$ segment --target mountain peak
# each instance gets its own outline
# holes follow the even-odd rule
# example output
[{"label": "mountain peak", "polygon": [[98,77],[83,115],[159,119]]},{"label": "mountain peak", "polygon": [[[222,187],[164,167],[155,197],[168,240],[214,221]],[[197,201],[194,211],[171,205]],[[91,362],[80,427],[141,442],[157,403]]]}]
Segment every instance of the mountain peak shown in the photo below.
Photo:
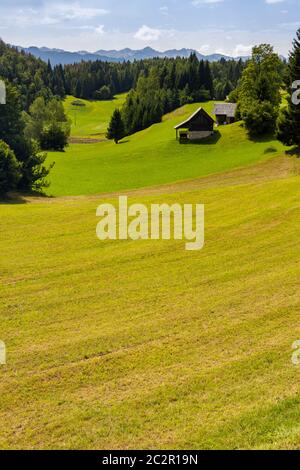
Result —
[{"label": "mountain peak", "polygon": [[[121,50],[99,50],[93,53],[86,51],[71,52],[60,49],[52,49],[45,47],[40,48],[33,46],[27,48],[19,47],[19,49],[29,53],[47,62],[50,61],[53,66],[61,64],[64,65],[84,61],[93,61],[100,60],[108,62],[117,62],[130,61],[155,58],[157,57],[164,58],[189,57],[191,53],[195,52],[199,60],[207,60],[211,62],[220,60],[222,57],[226,60],[231,60],[235,58],[220,54],[213,54],[206,56],[195,50],[186,48],[168,50],[163,52],[158,51],[149,46],[139,50],[134,50],[129,48],[125,48]],[[247,59],[246,57],[242,59]]]}]

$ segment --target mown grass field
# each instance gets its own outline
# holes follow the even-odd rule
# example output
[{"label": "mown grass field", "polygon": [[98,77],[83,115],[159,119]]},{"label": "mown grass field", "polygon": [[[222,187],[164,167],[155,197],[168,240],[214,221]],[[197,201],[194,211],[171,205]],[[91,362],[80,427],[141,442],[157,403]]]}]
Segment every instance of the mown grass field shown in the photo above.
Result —
[{"label": "mown grass field", "polygon": [[[250,141],[240,123],[229,126],[219,127],[219,133],[214,139],[201,144],[181,146],[175,139],[175,133],[174,126],[186,118],[201,105],[209,112],[212,112],[213,102],[208,103],[188,105],[164,117],[163,122],[127,138],[118,145],[110,141],[91,144],[71,144],[65,153],[55,153],[49,154],[49,162],[56,162],[50,177],[51,187],[47,190],[47,194],[56,196],[69,195],[86,195],[98,193],[124,190],[168,183],[221,172],[261,161],[280,154],[284,148],[279,142],[269,139],[259,142]],[[86,135],[87,117],[83,126],[82,135]],[[97,111],[93,115],[93,126],[95,126],[95,118]],[[104,118],[102,111],[99,116],[99,121]],[[97,103],[97,109],[106,104]],[[107,123],[109,117],[105,117]]]},{"label": "mown grass field", "polygon": [[[81,99],[79,100],[71,96],[68,96],[65,101],[65,109],[72,122],[71,135],[73,137],[100,138],[99,137],[105,138],[105,135],[109,121],[114,109],[121,108],[124,103],[126,98],[126,94],[120,94],[115,97],[115,99],[108,101],[89,101]],[[74,106],[73,102],[80,102],[83,106]]]},{"label": "mown grass field", "polygon": [[[250,142],[238,124],[220,129],[222,138],[214,144],[180,146],[174,139],[173,126],[193,110],[191,106],[165,117],[164,122],[129,138],[129,142],[116,146],[110,143],[71,145],[66,153],[53,156],[61,159],[52,177],[53,185],[48,191],[64,196],[55,198],[21,198],[0,204],[0,315],[1,321],[0,338],[7,346],[7,366],[0,366],[0,449],[300,449],[300,368],[291,363],[293,341],[300,339],[299,251],[300,205],[300,161],[295,157],[286,156],[278,142]],[[105,201],[116,203],[119,189],[125,189],[132,202],[205,203],[205,248],[198,252],[185,252],[184,241],[99,241],[96,237],[96,207]],[[104,191],[115,194],[96,195]]]},{"label": "mown grass field", "polygon": [[8,364],[0,368],[0,448],[111,448],[204,449],[225,448],[300,448],[300,404],[299,391],[300,369],[291,364],[291,343],[300,338],[299,255],[300,195],[299,176],[294,168],[283,180],[258,165],[257,172],[265,172],[266,180],[251,184],[252,172],[244,184],[222,187],[227,177],[220,175],[209,188],[177,192],[176,185],[165,196],[137,194],[130,201],[204,203],[206,207],[206,246],[201,252],[185,252],[183,242],[119,242],[99,242],[95,235],[97,204],[104,201],[96,197],[31,200],[24,204],[1,205],[1,305],[1,337],[7,344]]}]

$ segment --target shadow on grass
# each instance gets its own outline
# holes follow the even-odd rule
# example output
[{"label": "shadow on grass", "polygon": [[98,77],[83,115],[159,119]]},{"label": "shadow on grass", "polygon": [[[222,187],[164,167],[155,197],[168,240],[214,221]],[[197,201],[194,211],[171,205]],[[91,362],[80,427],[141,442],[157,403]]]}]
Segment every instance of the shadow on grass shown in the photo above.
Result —
[{"label": "shadow on grass", "polygon": [[263,143],[274,142],[274,140],[277,140],[275,135],[273,134],[267,134],[259,136],[251,135],[253,134],[248,133],[248,136],[251,141],[257,143]]},{"label": "shadow on grass", "polygon": [[264,150],[264,154],[269,154],[278,152],[277,151],[277,149],[275,147],[271,146],[272,147],[269,147]]},{"label": "shadow on grass", "polygon": [[181,142],[182,145],[213,145],[217,143],[220,139],[221,138],[221,134],[219,131],[215,131],[213,135],[203,139],[197,140],[188,140],[185,142]]},{"label": "shadow on grass", "polygon": [[52,199],[53,197],[54,196],[49,196],[44,193],[40,192],[18,193],[13,193],[8,193],[5,197],[1,196],[0,199],[0,205],[14,205],[27,204],[29,201],[26,199],[30,197],[38,199],[41,198],[45,198]]},{"label": "shadow on grass", "polygon": [[297,156],[295,157],[300,158],[300,146],[296,146],[291,149],[286,151],[286,154],[290,156]]}]

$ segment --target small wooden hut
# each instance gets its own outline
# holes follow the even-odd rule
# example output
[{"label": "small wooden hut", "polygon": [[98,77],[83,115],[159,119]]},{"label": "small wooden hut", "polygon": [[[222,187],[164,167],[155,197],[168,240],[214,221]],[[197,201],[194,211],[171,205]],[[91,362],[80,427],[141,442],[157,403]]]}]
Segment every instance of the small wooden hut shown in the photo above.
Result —
[{"label": "small wooden hut", "polygon": [[235,117],[237,106],[237,104],[233,103],[221,103],[219,104],[215,104],[213,113],[216,117],[216,120],[219,125],[227,124],[231,124],[235,122]]},{"label": "small wooden hut", "polygon": [[190,116],[187,120],[175,126],[176,134],[176,140],[179,137],[180,142],[184,142],[200,140],[206,138],[210,136],[214,133],[214,125],[215,121],[204,109],[200,107],[197,111]]}]

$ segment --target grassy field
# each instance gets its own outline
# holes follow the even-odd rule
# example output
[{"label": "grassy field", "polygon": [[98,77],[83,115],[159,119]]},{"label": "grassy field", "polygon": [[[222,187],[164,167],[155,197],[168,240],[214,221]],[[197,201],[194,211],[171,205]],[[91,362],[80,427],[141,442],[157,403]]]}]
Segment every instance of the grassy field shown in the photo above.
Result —
[{"label": "grassy field", "polygon": [[[72,121],[71,137],[92,138],[104,138],[111,115],[116,108],[121,108],[124,103],[126,98],[126,94],[120,94],[110,101],[88,101],[82,99],[78,100],[72,96],[68,96],[65,101],[65,108],[68,115]],[[74,106],[73,103],[77,101],[85,106]]]},{"label": "grassy field", "polygon": [[[292,343],[300,338],[299,252],[300,202],[300,160],[286,155],[278,141],[250,142],[239,124],[221,128],[219,139],[212,143],[179,146],[172,128],[198,106],[189,105],[165,117],[163,122],[131,137],[118,147],[110,142],[71,145],[65,154],[52,154],[49,158],[57,160],[49,193],[62,196],[56,198],[20,197],[9,203],[0,203],[0,313],[1,323],[0,338],[7,346],[7,366],[0,366],[0,449],[6,449],[289,449],[300,448],[300,405],[299,390],[300,368],[291,363]],[[205,203],[205,248],[198,252],[185,252],[183,241],[99,241],[96,237],[96,207],[105,200],[115,203],[120,190],[126,190],[131,202]],[[99,104],[92,103],[77,118],[79,129],[73,129],[73,136],[91,137],[97,130]]]},{"label": "grassy field", "polygon": [[0,258],[1,295],[1,338],[7,344],[8,364],[0,368],[0,448],[60,448],[120,449],[137,448],[179,449],[250,448],[300,448],[300,404],[299,391],[300,369],[291,364],[291,343],[300,338],[299,255],[300,200],[299,167],[291,157],[283,157],[256,166],[211,178],[194,181],[194,191],[190,183],[170,186],[166,196],[137,192],[131,199],[149,204],[154,201],[204,203],[206,207],[206,246],[201,252],[185,252],[183,242],[100,242],[95,237],[97,197],[45,199],[31,199],[22,204],[5,204],[0,206],[1,221]]},{"label": "grassy field", "polygon": [[[244,129],[237,123],[231,126],[224,126],[219,128],[219,132],[214,139],[200,144],[182,146],[175,139],[175,133],[174,126],[182,121],[198,108],[200,104],[193,104],[184,107],[164,117],[163,122],[127,138],[122,143],[118,145],[110,141],[91,144],[71,144],[65,153],[55,153],[49,154],[49,162],[57,162],[50,175],[51,187],[46,191],[50,195],[58,196],[67,195],[85,195],[138,188],[198,177],[221,172],[261,161],[280,154],[283,150],[283,146],[278,142],[271,139],[259,142],[250,141],[247,137]],[[87,104],[87,110],[82,109],[82,115],[78,120],[77,127],[72,132],[82,136],[91,136],[96,130],[96,123],[102,121],[102,131],[108,120],[108,112],[99,109],[114,106],[113,102],[105,103]],[[213,102],[202,104],[211,113]],[[67,110],[70,104],[72,98],[68,98]],[[88,122],[92,114],[92,127]],[[93,111],[87,112],[90,105]]]}]

